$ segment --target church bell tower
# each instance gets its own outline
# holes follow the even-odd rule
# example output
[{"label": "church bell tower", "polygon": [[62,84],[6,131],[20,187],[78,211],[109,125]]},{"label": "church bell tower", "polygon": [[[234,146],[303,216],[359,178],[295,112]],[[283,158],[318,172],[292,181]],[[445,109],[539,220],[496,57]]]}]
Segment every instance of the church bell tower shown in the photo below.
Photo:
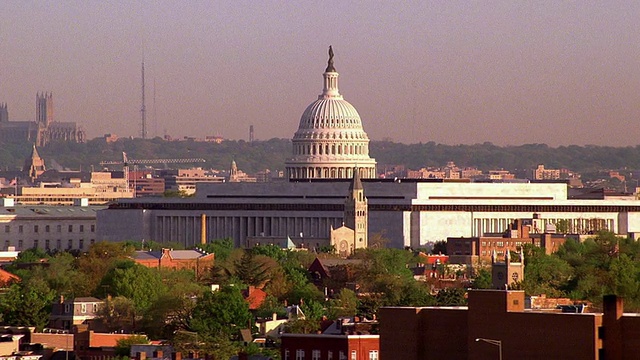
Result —
[{"label": "church bell tower", "polygon": [[354,230],[354,238],[350,250],[352,253],[355,249],[362,248],[366,248],[368,245],[368,201],[364,194],[364,190],[360,176],[360,170],[356,167],[353,172],[353,177],[349,189],[349,193],[345,202],[345,207],[344,222],[345,226]]}]

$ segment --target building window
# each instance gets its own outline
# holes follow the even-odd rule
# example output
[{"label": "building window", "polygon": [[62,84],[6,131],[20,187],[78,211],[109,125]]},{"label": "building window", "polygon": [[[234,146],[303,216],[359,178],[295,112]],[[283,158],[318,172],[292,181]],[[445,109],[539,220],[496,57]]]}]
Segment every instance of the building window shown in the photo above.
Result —
[{"label": "building window", "polygon": [[327,360],[333,360],[333,352],[329,350],[328,352],[327,350]]},{"label": "building window", "polygon": [[61,249],[62,245],[61,244],[61,239],[57,239],[56,242],[56,249],[59,249],[57,250]]},{"label": "building window", "polygon": [[95,243],[95,239],[91,239],[90,241],[90,245],[94,245]]},{"label": "building window", "polygon": [[19,233],[23,233],[24,229],[23,230],[23,225],[19,225],[19,230],[18,228]]},{"label": "building window", "polygon": [[290,358],[289,349],[285,349],[284,352],[284,359],[282,360],[290,360]]},{"label": "building window", "polygon": [[80,250],[84,249],[84,241],[85,240],[81,239],[79,241],[79,249],[82,249]]},{"label": "building window", "polygon": [[45,228],[45,232],[49,233],[50,231],[50,225],[46,225]]},{"label": "building window", "polygon": [[496,246],[499,247],[504,247],[504,242],[500,241],[501,242],[496,242]]},{"label": "building window", "polygon": [[70,250],[71,250],[73,245],[73,241],[74,240],[70,239],[69,238],[68,243],[67,249]]},{"label": "building window", "polygon": [[346,356],[343,351],[339,351],[339,360],[347,360]]},{"label": "building window", "polygon": [[86,313],[87,309],[87,308],[86,304],[82,303],[84,304],[81,304],[81,311],[82,313]]},{"label": "building window", "polygon": [[10,227],[9,225],[5,225],[5,233],[10,233]]},{"label": "building window", "polygon": [[79,227],[79,231],[82,232],[84,232],[84,225],[80,225]]},{"label": "building window", "polygon": [[10,241],[9,240],[5,240],[5,250],[9,250],[8,249],[10,245]]},{"label": "building window", "polygon": [[68,232],[73,232],[73,225],[68,225]]},{"label": "building window", "polygon": [[34,233],[38,233],[39,231],[39,227],[38,225],[34,225]]},{"label": "building window", "polygon": [[296,360],[305,360],[305,351],[302,349],[297,349],[296,352]]},{"label": "building window", "polygon": [[61,232],[62,226],[63,225],[58,225],[56,226],[56,230],[59,234]]},{"label": "building window", "polygon": [[64,313],[67,314],[71,312],[71,305],[69,304],[64,304]]},{"label": "building window", "polygon": [[312,350],[312,360],[320,360],[321,353],[320,350]]},{"label": "building window", "polygon": [[351,360],[357,360],[357,354],[356,350],[352,350],[351,353]]},{"label": "building window", "polygon": [[45,242],[45,248],[46,250],[50,250],[50,240],[46,239]]},{"label": "building window", "polygon": [[377,360],[379,359],[378,355],[378,351],[376,350],[373,350],[369,351],[369,360]]},{"label": "building window", "polygon": [[18,250],[22,250],[23,244],[23,240],[18,240]]},{"label": "building window", "polygon": [[95,232],[95,225],[91,225],[90,227],[90,231],[93,232]]},{"label": "building window", "polygon": [[38,248],[39,244],[39,240],[35,239],[33,242],[33,248],[36,249]]}]

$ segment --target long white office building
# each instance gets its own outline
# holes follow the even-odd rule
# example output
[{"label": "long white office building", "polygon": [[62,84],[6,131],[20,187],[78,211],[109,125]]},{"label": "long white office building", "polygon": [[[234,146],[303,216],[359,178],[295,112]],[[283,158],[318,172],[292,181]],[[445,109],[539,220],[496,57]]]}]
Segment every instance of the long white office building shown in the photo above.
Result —
[{"label": "long white office building", "polygon": [[[378,233],[389,239],[392,247],[419,247],[430,241],[444,240],[448,237],[469,237],[505,231],[513,219],[539,218],[542,225],[565,220],[571,233],[586,233],[604,228],[619,234],[633,236],[640,232],[640,200],[568,200],[567,185],[554,183],[472,183],[405,180],[398,182],[379,180],[363,180],[364,191],[368,201],[368,237]],[[248,237],[302,237],[312,244],[314,238],[328,239],[331,227],[338,228],[343,222],[345,198],[348,194],[349,180],[319,180],[304,182],[199,184],[195,197],[180,199],[124,199],[99,212],[97,218],[97,237],[101,240],[119,241],[132,240],[150,240],[194,245],[200,243],[204,213],[207,241],[228,237],[234,238],[236,246],[245,246]]]}]

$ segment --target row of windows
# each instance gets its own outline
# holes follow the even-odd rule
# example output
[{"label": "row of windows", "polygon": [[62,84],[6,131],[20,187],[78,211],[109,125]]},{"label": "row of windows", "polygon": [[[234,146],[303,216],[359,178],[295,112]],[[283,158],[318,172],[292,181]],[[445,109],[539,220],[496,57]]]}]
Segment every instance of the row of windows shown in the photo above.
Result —
[{"label": "row of windows", "polygon": [[[64,313],[66,314],[70,314],[72,309],[72,304],[68,303],[65,303],[64,306]],[[86,303],[82,303],[81,306],[81,313],[86,313],[87,311],[87,305]],[[98,309],[98,304],[94,304],[96,303],[92,304],[93,312],[96,313]]]},{"label": "row of windows", "polygon": [[[583,212],[600,213],[604,212],[611,213],[640,212],[640,206],[579,205],[443,205],[409,205],[369,204],[368,211],[411,211],[416,212],[445,211],[468,212],[529,212],[533,213],[554,212],[579,213]],[[238,203],[139,203],[117,203],[109,207],[113,209],[187,210],[224,210],[228,211],[239,210],[288,211],[344,211],[344,204],[310,204],[304,203],[282,204],[266,203],[260,204]],[[217,196],[210,196],[217,199]]]},{"label": "row of windows", "polygon": [[[33,233],[39,233],[42,227],[39,225],[33,225]],[[55,226],[55,232],[62,233],[63,226],[59,224]],[[52,228],[50,225],[43,226],[45,234],[51,232]],[[11,233],[12,225],[5,225],[4,232],[7,233]],[[78,225],[77,229],[80,233],[85,232],[85,225]],[[67,232],[74,232],[74,225],[69,225],[65,228],[67,228]],[[18,225],[18,233],[24,233],[24,225]],[[95,232],[95,225],[90,225],[90,232]]]},{"label": "row of windows", "polygon": [[[42,244],[39,239],[35,239],[32,243],[32,248],[40,248],[43,244],[45,250],[64,250],[63,245],[64,243],[62,239],[58,239],[54,241],[47,239]],[[77,249],[84,250],[86,245],[87,245],[84,239],[79,239],[77,243]],[[74,249],[74,240],[69,238],[66,242],[66,250]],[[24,248],[25,243],[24,240],[18,240],[16,246],[16,250],[22,251]],[[5,249],[12,245],[10,240],[5,240]],[[89,239],[89,245],[93,245],[95,243],[95,239]]]},{"label": "row of windows", "polygon": [[[295,360],[305,360],[305,349],[297,349],[295,355]],[[379,360],[379,354],[378,350],[369,350],[369,360]],[[311,355],[311,360],[321,360],[321,350],[312,350]],[[339,351],[337,360],[348,360],[345,354],[343,351]],[[326,360],[334,360],[333,351],[328,350],[326,354],[327,355]],[[289,349],[284,349],[284,360],[290,360],[290,353]],[[357,360],[357,351],[352,349],[350,360]]]}]

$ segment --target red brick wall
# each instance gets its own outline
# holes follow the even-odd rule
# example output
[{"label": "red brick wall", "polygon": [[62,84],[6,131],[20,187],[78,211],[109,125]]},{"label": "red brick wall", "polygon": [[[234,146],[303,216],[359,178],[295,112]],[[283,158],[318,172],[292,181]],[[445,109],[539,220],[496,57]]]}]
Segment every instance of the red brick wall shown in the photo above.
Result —
[{"label": "red brick wall", "polygon": [[40,343],[45,347],[49,347],[57,349],[64,350],[73,351],[74,339],[74,334],[63,334],[41,333],[31,333],[31,343]]},{"label": "red brick wall", "polygon": [[380,349],[380,359],[394,359],[411,360],[424,359],[424,342],[421,338],[421,320],[419,316],[420,308],[404,307],[383,307],[379,311]]},{"label": "red brick wall", "polygon": [[298,349],[305,350],[305,359],[312,359],[312,350],[321,350],[320,359],[327,359],[327,352],[332,351],[334,360],[339,359],[339,352],[342,351],[348,359],[351,359],[350,355],[352,350],[357,350],[357,360],[369,360],[369,350],[379,350],[379,337],[372,335],[364,335],[360,336],[356,335],[349,336],[343,335],[325,335],[303,334],[284,334],[281,339],[281,358],[284,359],[285,351],[289,349],[289,360],[294,360]]}]

